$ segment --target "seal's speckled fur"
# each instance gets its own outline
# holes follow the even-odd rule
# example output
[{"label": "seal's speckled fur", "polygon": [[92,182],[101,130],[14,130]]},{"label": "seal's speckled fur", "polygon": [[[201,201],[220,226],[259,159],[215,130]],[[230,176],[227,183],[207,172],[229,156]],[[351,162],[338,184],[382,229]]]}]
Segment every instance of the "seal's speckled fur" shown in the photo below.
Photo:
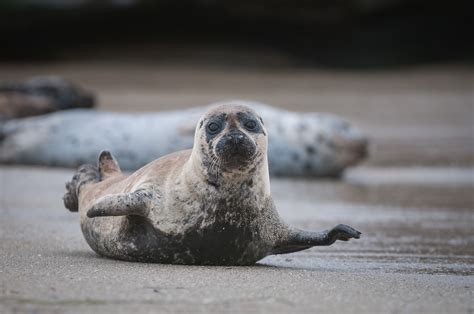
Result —
[{"label": "seal's speckled fur", "polygon": [[154,161],[129,176],[123,175],[117,163],[110,153],[104,150],[99,157],[99,163],[95,176],[91,167],[82,167],[67,187],[68,191],[65,196],[65,205],[70,209],[76,208],[75,199],[77,199],[83,233],[90,246],[101,255],[121,260],[185,264],[230,265],[245,265],[252,264],[270,254],[279,254],[297,251],[317,245],[329,245],[336,241],[359,237],[359,232],[345,225],[339,225],[329,231],[309,232],[290,228],[280,218],[275,208],[271,197],[267,157],[267,132],[261,118],[249,107],[233,103],[214,107],[207,111],[197,124],[193,149],[171,154]]},{"label": "seal's speckled fur", "polygon": [[[194,139],[194,126],[208,107],[199,107],[186,110],[163,112],[141,113],[118,113],[89,110],[74,110],[62,111],[42,116],[0,122],[0,163],[9,163],[72,167],[76,167],[85,163],[94,163],[98,152],[105,148],[111,149],[124,170],[136,170],[156,158],[177,151],[192,148]],[[238,100],[231,103],[249,106],[258,111],[264,120],[268,136],[268,153],[270,174],[280,176],[302,176],[307,177],[338,176],[347,167],[358,163],[366,157],[367,149],[367,139],[361,132],[341,118],[330,114],[314,113],[299,113],[279,109],[255,102]]]}]

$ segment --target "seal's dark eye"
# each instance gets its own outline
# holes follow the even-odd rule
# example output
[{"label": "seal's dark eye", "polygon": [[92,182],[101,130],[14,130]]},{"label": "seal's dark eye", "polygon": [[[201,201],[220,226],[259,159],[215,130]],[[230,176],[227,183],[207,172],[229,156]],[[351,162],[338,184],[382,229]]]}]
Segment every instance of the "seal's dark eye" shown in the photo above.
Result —
[{"label": "seal's dark eye", "polygon": [[209,123],[207,127],[210,132],[213,133],[217,132],[220,128],[220,125],[218,123],[212,122],[210,123]]},{"label": "seal's dark eye", "polygon": [[249,130],[254,130],[257,126],[257,125],[255,121],[249,121],[245,123],[245,127]]}]

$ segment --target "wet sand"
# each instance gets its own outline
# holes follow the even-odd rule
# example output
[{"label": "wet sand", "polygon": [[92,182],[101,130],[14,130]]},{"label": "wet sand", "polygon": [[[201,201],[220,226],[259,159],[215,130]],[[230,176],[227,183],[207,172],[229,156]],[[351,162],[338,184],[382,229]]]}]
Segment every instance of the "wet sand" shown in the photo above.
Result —
[{"label": "wet sand", "polygon": [[[319,230],[344,222],[357,227],[364,235],[359,241],[340,242],[330,247],[313,248],[299,253],[267,257],[254,267],[209,267],[142,264],[109,260],[96,256],[87,245],[80,231],[77,214],[68,213],[61,204],[63,184],[71,175],[70,169],[52,170],[24,167],[0,167],[2,187],[1,200],[2,218],[0,222],[1,237],[0,308],[1,312],[38,310],[42,312],[59,311],[83,312],[98,311],[193,312],[256,311],[418,312],[468,313],[473,310],[474,264],[474,240],[472,198],[473,186],[461,179],[439,187],[438,182],[414,183],[402,177],[396,182],[371,181],[371,169],[360,169],[349,173],[347,181],[308,181],[281,179],[271,180],[277,208],[285,220],[298,227]],[[473,169],[465,169],[471,176]]]},{"label": "wet sand", "polygon": [[73,170],[0,165],[0,312],[188,312],[376,312],[410,312],[469,313],[474,312],[474,200],[472,70],[461,66],[428,67],[385,72],[362,73],[313,71],[299,69],[274,71],[264,70],[183,69],[158,66],[118,69],[112,64],[62,64],[47,66],[0,66],[0,80],[23,77],[49,71],[70,77],[86,85],[94,86],[104,110],[160,110],[199,105],[224,98],[249,98],[296,110],[328,111],[343,115],[372,135],[371,158],[362,165],[347,172],[341,180],[300,180],[272,178],[272,188],[277,208],[285,220],[298,227],[312,229],[324,229],[345,222],[364,232],[361,239],[286,255],[267,257],[254,267],[197,267],[119,262],[98,257],[87,245],[81,234],[77,214],[66,212],[61,201],[65,181],[70,179]]}]

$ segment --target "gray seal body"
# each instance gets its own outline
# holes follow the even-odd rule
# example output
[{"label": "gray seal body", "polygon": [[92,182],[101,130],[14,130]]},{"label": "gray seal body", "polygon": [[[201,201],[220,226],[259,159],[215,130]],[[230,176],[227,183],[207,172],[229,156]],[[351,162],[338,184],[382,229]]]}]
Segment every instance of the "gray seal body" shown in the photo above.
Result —
[{"label": "gray seal body", "polygon": [[[185,110],[164,112],[140,113],[116,113],[82,109],[63,111],[41,116],[0,122],[0,163],[9,163],[69,167],[76,167],[85,163],[95,163],[98,153],[105,148],[112,150],[124,170],[135,170],[159,157],[178,151],[193,148],[195,124],[209,107],[199,107]],[[299,176],[310,177],[339,176],[346,167],[357,164],[365,158],[367,153],[367,138],[356,128],[341,118],[330,114],[314,113],[300,113],[283,110],[252,101],[233,101],[231,102],[251,107],[258,111],[264,119],[268,133],[268,153],[270,174],[278,176]]]},{"label": "gray seal body", "polygon": [[170,154],[150,163],[129,176],[123,175],[115,158],[106,150],[99,155],[98,167],[87,165],[81,166],[71,182],[67,183],[67,192],[64,197],[65,206],[72,211],[79,211],[82,231],[91,248],[100,255],[122,260],[182,264],[223,265],[250,265],[268,255],[294,252],[318,245],[330,245],[336,241],[359,237],[360,233],[347,225],[339,225],[330,230],[319,232],[304,231],[292,228],[282,221],[276,210],[271,197],[267,155],[268,134],[261,117],[251,108],[240,104],[231,103],[212,107],[200,118],[196,128],[193,149]]}]

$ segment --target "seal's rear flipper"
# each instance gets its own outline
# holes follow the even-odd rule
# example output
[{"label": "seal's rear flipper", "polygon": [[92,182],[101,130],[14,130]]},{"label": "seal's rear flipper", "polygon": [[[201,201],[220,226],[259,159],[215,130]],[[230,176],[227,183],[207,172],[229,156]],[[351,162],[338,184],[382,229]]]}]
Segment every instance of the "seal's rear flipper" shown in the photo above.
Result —
[{"label": "seal's rear flipper", "polygon": [[122,172],[117,161],[116,160],[109,151],[105,150],[100,153],[98,160],[98,166],[101,177],[102,180],[106,178],[117,174],[121,174]]},{"label": "seal's rear flipper", "polygon": [[66,208],[73,212],[78,212],[78,197],[80,189],[83,185],[91,182],[95,182],[99,181],[99,172],[96,166],[86,164],[81,166],[73,177],[71,181],[66,183],[66,192],[63,197],[64,204]]},{"label": "seal's rear flipper", "polygon": [[87,215],[89,218],[106,216],[114,216],[135,215],[147,217],[151,205],[152,193],[150,192],[140,190],[132,193],[116,194],[107,195],[101,198],[87,211]]}]

